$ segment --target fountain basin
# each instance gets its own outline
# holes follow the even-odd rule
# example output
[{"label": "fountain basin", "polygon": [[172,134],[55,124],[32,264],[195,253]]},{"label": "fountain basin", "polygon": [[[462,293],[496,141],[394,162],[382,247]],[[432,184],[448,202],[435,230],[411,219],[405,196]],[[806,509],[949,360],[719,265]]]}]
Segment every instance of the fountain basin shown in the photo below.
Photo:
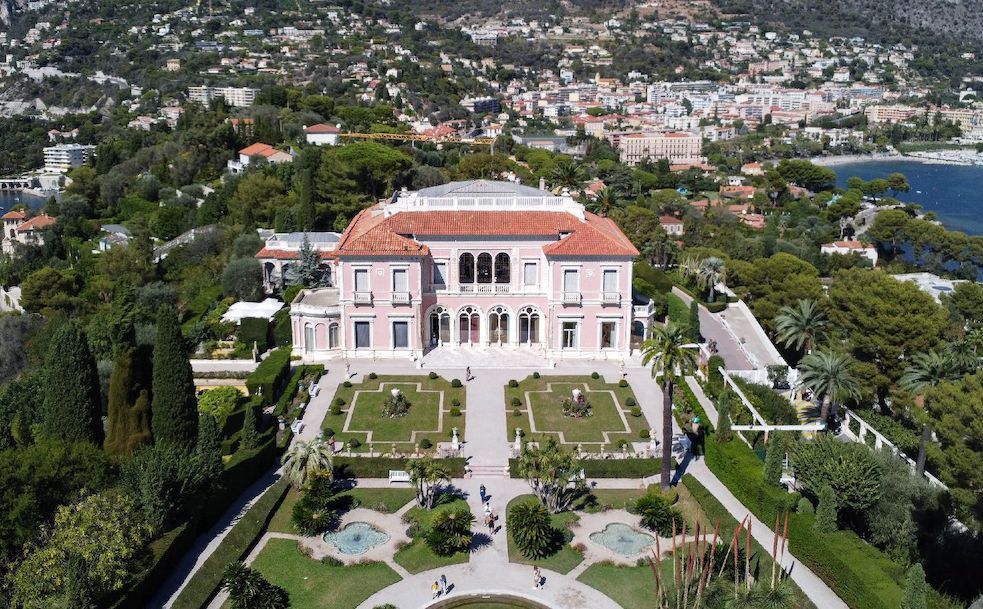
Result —
[{"label": "fountain basin", "polygon": [[364,522],[352,522],[336,532],[325,533],[323,538],[325,542],[335,547],[340,553],[348,555],[361,555],[371,548],[389,541],[390,537],[387,533],[378,530],[368,523]]},{"label": "fountain basin", "polygon": [[655,543],[655,538],[651,535],[637,530],[624,523],[611,523],[601,531],[590,534],[589,539],[593,542],[605,547],[621,556],[630,557],[641,553]]}]

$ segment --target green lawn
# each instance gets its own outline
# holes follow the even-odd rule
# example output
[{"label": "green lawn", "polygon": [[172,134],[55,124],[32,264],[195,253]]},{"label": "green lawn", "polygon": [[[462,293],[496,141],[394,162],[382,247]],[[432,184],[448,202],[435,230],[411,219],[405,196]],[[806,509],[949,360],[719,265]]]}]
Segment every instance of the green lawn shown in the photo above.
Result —
[{"label": "green lawn", "polygon": [[598,590],[606,595],[626,609],[648,609],[653,606],[653,588],[655,580],[650,566],[620,566],[609,563],[595,563],[588,568],[578,577],[578,581]]},{"label": "green lawn", "polygon": [[[404,517],[405,521],[411,524],[415,524],[416,534],[411,543],[397,551],[393,558],[395,562],[411,573],[417,573],[450,565],[468,562],[470,555],[466,552],[460,552],[448,557],[438,556],[428,547],[422,536],[429,527],[433,517],[438,511],[453,510],[467,506],[467,502],[461,498],[444,504],[430,510],[415,507],[408,511]],[[480,530],[478,522],[476,522],[472,530]]]},{"label": "green lawn", "polygon": [[[644,416],[635,417],[631,415],[627,400],[636,398],[630,387],[621,387],[616,383],[608,384],[602,378],[593,379],[589,376],[544,376],[536,380],[531,376],[519,382],[518,388],[505,387],[506,406],[511,412],[514,397],[520,400],[523,417],[510,419],[509,427],[520,426],[528,433],[533,427],[528,415],[531,408],[537,434],[555,434],[568,444],[582,444],[585,451],[597,452],[605,441],[603,432],[607,432],[609,442],[604,449],[609,452],[617,450],[616,444],[619,440],[642,441],[639,435],[641,430],[648,429],[649,425]],[[585,418],[564,417],[561,405],[564,399],[570,397],[574,388],[581,389],[592,406],[593,415]],[[627,421],[628,431],[624,428]]]},{"label": "green lawn", "polygon": [[[349,496],[354,497],[358,502],[358,506],[384,513],[394,513],[415,498],[415,490],[406,488],[356,488],[339,494],[338,497]],[[301,497],[301,493],[295,489],[291,489],[278,509],[274,514],[268,526],[268,531],[288,533],[297,533],[291,522],[291,518],[293,506]]]},{"label": "green lawn", "polygon": [[[583,554],[567,543],[555,554],[547,558],[539,560],[529,559],[523,556],[510,535],[508,539],[508,552],[510,562],[531,565],[536,565],[563,574],[567,573],[583,561]],[[564,512],[553,515],[553,525],[564,531],[569,531],[569,525],[577,521],[579,517],[573,512]],[[529,494],[518,496],[508,503],[506,514],[514,504],[527,501],[538,501],[534,495]]]},{"label": "green lawn", "polygon": [[[337,441],[346,442],[354,438],[363,444],[358,450],[368,450],[370,440],[376,452],[390,452],[393,443],[400,452],[411,452],[425,438],[434,445],[451,440],[453,426],[458,428],[459,438],[463,439],[465,430],[465,388],[453,388],[450,382],[442,378],[431,379],[426,375],[381,375],[374,379],[366,378],[363,383],[356,383],[349,387],[339,385],[332,400],[332,405],[339,398],[344,401],[340,414],[334,415],[328,412],[320,427],[333,430]],[[397,418],[382,417],[382,403],[394,387],[400,389],[411,404],[408,415]],[[449,414],[455,399],[460,403],[461,416],[454,417]],[[346,432],[345,427],[350,409],[354,409]],[[442,422],[442,431],[436,431]],[[443,396],[442,408],[439,402]]]},{"label": "green lawn", "polygon": [[400,576],[384,563],[367,563],[345,566],[329,566],[310,559],[300,553],[296,541],[276,538],[269,540],[252,565],[271,582],[286,589],[289,593],[290,605],[293,609],[350,609],[357,606],[372,594],[400,580]]}]

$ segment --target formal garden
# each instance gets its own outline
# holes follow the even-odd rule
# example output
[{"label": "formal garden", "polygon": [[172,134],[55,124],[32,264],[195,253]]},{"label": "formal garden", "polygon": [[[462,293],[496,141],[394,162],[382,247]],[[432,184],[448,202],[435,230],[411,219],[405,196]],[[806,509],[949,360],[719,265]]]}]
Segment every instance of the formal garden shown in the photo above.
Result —
[{"label": "formal garden", "polygon": [[[377,375],[371,372],[361,383],[343,382],[337,389],[332,400],[330,409],[321,426],[325,437],[332,438],[336,452],[368,454],[406,455],[420,453],[436,453],[442,445],[449,449],[453,439],[453,431],[456,427],[459,440],[463,441],[465,429],[466,400],[464,387],[458,379],[446,380],[434,373],[427,375]],[[448,456],[453,451],[445,450]]]},{"label": "formal garden", "polygon": [[630,386],[623,380],[616,383],[608,383],[596,373],[582,376],[546,376],[534,373],[521,381],[511,379],[505,389],[506,405],[512,416],[507,419],[510,428],[517,428],[537,439],[547,435],[555,438],[561,444],[572,449],[580,446],[583,451],[593,453],[623,451],[634,453],[633,443],[648,443],[650,428]]}]

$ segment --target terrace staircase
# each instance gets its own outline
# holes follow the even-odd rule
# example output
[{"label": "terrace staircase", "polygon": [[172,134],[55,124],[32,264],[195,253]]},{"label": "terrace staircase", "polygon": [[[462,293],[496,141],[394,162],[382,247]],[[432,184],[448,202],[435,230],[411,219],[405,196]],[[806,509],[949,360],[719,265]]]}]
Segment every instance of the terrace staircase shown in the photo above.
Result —
[{"label": "terrace staircase", "polygon": [[470,465],[472,478],[490,478],[503,479],[508,477],[507,472],[507,465],[488,463],[472,463]]}]

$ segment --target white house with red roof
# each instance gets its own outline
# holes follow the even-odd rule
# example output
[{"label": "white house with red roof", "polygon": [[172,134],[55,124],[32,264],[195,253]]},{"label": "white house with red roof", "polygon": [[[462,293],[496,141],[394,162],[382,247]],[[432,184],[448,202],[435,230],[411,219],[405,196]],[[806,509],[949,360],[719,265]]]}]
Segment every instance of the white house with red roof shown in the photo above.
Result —
[{"label": "white house with red roof", "polygon": [[16,244],[31,245],[43,245],[44,241],[42,230],[56,224],[57,218],[45,214],[29,217],[26,212],[19,210],[7,212],[1,218],[3,225],[3,232],[0,247],[5,254],[12,256],[15,252]]},{"label": "white house with red roof", "polygon": [[282,151],[264,143],[257,142],[239,151],[239,157],[228,161],[227,166],[228,170],[233,174],[240,173],[249,165],[254,158],[264,158],[269,164],[278,164],[292,161],[293,157],[290,153]]},{"label": "white house with red roof", "polygon": [[446,184],[414,192],[400,191],[389,200],[362,211],[353,219],[330,254],[334,287],[302,291],[291,304],[294,353],[309,359],[337,356],[416,357],[431,349],[493,346],[529,350],[547,357],[625,357],[651,324],[654,310],[649,298],[632,298],[632,262],[639,252],[611,220],[589,213],[571,197],[504,181],[474,180]]},{"label": "white house with red roof", "polygon": [[682,220],[674,216],[668,215],[661,215],[659,219],[661,227],[666,234],[672,236],[682,236],[684,232],[684,225]]},{"label": "white house with red roof", "polygon": [[871,261],[872,266],[876,266],[878,255],[876,246],[856,240],[843,240],[824,244],[821,245],[821,253],[826,254],[830,254],[847,255],[855,253]]},{"label": "white house with red roof", "polygon": [[304,127],[305,139],[308,144],[317,145],[337,145],[341,131],[339,126],[322,123]]}]

